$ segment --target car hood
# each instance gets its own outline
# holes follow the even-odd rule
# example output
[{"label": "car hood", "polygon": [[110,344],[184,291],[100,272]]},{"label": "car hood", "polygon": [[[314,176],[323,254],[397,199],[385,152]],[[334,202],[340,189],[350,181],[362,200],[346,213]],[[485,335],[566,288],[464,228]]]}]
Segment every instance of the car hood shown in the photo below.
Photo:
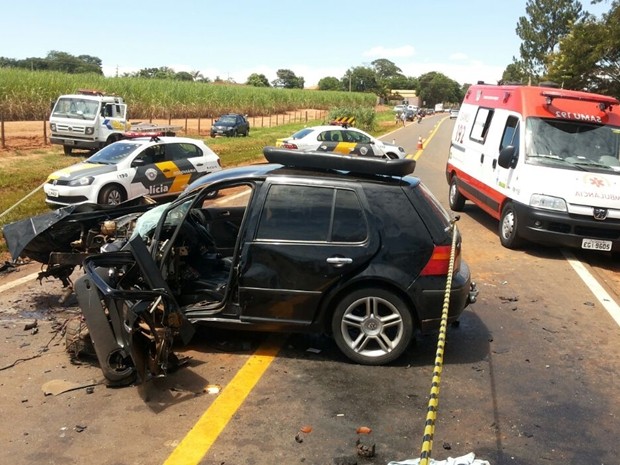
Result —
[{"label": "car hood", "polygon": [[2,230],[3,235],[13,260],[23,256],[43,264],[47,264],[52,252],[63,252],[67,253],[75,251],[75,241],[79,240],[82,234],[106,220],[111,220],[129,214],[139,214],[152,208],[155,204],[145,201],[142,197],[114,206],[90,204],[72,205],[5,225]]},{"label": "car hood", "polygon": [[53,180],[65,180],[69,181],[86,176],[94,176],[116,171],[118,169],[117,165],[108,165],[83,162],[54,172],[47,177],[48,181]]}]

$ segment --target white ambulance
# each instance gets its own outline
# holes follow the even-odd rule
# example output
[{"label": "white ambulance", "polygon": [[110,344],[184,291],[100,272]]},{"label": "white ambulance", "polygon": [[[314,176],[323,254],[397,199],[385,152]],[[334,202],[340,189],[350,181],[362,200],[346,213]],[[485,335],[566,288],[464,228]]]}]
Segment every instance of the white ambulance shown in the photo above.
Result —
[{"label": "white ambulance", "polygon": [[470,87],[465,96],[453,131],[446,173],[449,190],[449,205],[453,211],[462,211],[467,199],[499,221],[499,238],[504,247],[517,248],[525,240],[543,244],[577,248],[620,252],[620,102],[614,98],[598,94],[548,87],[478,84]]}]

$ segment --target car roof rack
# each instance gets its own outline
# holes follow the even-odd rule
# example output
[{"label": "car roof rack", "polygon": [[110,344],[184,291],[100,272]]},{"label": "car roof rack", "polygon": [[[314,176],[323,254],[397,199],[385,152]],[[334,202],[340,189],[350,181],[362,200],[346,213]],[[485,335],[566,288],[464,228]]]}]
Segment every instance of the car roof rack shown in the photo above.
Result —
[{"label": "car roof rack", "polygon": [[312,152],[284,149],[277,147],[268,146],[263,149],[263,153],[268,162],[275,163],[290,167],[346,171],[359,174],[393,176],[402,177],[413,173],[416,165],[415,160],[406,158],[402,159],[388,159],[372,156],[334,155],[323,152]]}]

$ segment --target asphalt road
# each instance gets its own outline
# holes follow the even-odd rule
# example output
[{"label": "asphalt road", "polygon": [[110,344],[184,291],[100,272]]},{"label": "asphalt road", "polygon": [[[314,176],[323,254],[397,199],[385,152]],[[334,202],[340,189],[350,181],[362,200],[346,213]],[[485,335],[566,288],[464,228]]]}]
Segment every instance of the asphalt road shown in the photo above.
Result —
[{"label": "asphalt road", "polygon": [[[23,464],[296,464],[379,464],[419,457],[435,353],[436,334],[419,337],[402,359],[388,367],[364,367],[351,364],[340,355],[332,340],[317,336],[276,336],[241,332],[203,331],[179,352],[192,358],[186,368],[142,387],[105,388],[100,370],[90,363],[71,364],[57,329],[77,312],[73,298],[61,306],[57,302],[62,293],[61,283],[29,280],[13,288],[1,286],[37,271],[32,265],[0,277],[0,330],[4,345],[0,355],[0,384],[2,409],[0,463]],[[497,223],[469,204],[457,222],[463,236],[463,254],[481,291],[478,302],[466,310],[458,326],[448,330],[432,456],[439,460],[472,452],[493,464],[617,464],[620,451],[616,438],[620,427],[619,367],[620,362],[619,328],[596,293],[580,278],[562,250],[532,246],[516,252],[502,248],[496,235]],[[443,173],[453,122],[438,114],[388,135],[418,158],[416,173],[446,206],[448,187]],[[618,266],[609,256],[573,253],[612,300],[619,301]],[[376,448],[373,459],[359,456],[356,442]],[[418,137],[426,139],[424,151],[417,152]],[[45,396],[44,391],[61,391],[72,386],[74,390]],[[36,319],[39,331],[24,328]],[[371,428],[371,434],[357,434],[360,427]]]}]

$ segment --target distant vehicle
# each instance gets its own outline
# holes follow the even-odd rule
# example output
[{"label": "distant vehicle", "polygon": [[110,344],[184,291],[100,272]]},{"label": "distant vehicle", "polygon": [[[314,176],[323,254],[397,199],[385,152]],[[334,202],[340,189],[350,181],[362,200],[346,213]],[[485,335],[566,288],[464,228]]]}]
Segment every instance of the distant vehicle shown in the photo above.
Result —
[{"label": "distant vehicle", "polygon": [[125,201],[146,195],[153,197],[165,197],[178,194],[190,183],[202,175],[221,169],[219,157],[200,140],[180,137],[142,137],[118,141],[108,145],[86,160],[54,172],[49,175],[44,185],[47,205],[54,207],[87,203],[107,205],[118,205]]},{"label": "distant vehicle", "polygon": [[444,111],[444,107],[443,103],[439,103],[435,105],[434,110],[437,113],[443,112]]},{"label": "distant vehicle", "polygon": [[407,109],[407,106],[405,105],[397,105],[393,107],[393,112],[400,113],[401,113]]},{"label": "distant vehicle", "polygon": [[450,112],[450,116],[449,114],[450,119],[454,119],[458,118],[459,112],[459,110],[457,109],[451,109]]},{"label": "distant vehicle", "polygon": [[389,158],[404,158],[406,153],[403,147],[384,142],[356,128],[331,125],[325,125],[301,129],[289,137],[277,140],[275,146],[296,150],[333,152],[347,155],[352,154],[367,156],[375,156]]},{"label": "distant vehicle", "polygon": [[[54,104],[49,118],[50,130],[50,143],[62,145],[65,154],[70,155],[74,149],[96,150],[124,138],[126,132],[131,130],[132,126],[127,117],[127,106],[121,97],[113,95],[108,95],[96,90],[81,89],[75,94],[61,95]],[[166,125],[160,126],[148,124],[148,132],[157,132],[161,135],[172,136],[181,127]],[[142,130],[144,126],[139,124],[137,130]]]},{"label": "distant vehicle", "polygon": [[226,114],[219,117],[213,124],[210,131],[210,136],[213,138],[219,135],[220,136],[235,137],[239,135],[244,136],[249,136],[250,126],[248,119],[244,115],[236,114]]}]

